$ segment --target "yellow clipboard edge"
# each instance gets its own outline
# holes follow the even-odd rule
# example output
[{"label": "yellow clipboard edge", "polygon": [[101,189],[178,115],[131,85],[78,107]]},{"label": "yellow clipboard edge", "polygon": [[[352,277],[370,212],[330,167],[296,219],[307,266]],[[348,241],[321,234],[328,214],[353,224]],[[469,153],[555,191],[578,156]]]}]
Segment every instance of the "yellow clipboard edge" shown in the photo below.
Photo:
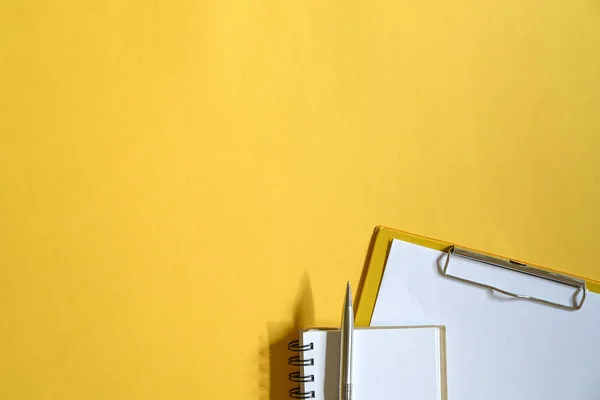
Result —
[{"label": "yellow clipboard edge", "polygon": [[[446,251],[455,244],[448,242],[378,225],[374,231],[358,293],[355,320],[355,326],[360,327],[368,327],[370,324],[378,293],[392,241],[395,239],[426,247],[440,251]],[[577,277],[585,280],[588,290],[596,293],[600,293],[600,282],[587,279],[582,277]],[[529,263],[524,263],[534,267],[563,274],[563,272],[555,270]],[[476,252],[498,257],[495,254],[487,253],[474,249],[469,249]],[[460,247],[467,249],[467,247],[461,245]]]}]

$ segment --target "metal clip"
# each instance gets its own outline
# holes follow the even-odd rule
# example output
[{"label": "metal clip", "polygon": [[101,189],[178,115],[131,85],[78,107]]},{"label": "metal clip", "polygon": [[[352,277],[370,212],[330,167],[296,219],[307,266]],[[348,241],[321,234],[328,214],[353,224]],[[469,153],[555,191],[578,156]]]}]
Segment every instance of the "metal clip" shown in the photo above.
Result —
[{"label": "metal clip", "polygon": [[[547,271],[536,268],[509,260],[478,253],[454,246],[447,251],[447,256],[444,268],[439,270],[443,276],[464,282],[487,288],[512,297],[534,301],[572,311],[580,309],[585,301],[587,291],[586,282],[580,279]],[[467,279],[447,273],[451,256],[455,256],[480,262],[490,265],[526,274],[540,278],[549,280],[576,288],[578,290],[574,293],[572,305],[566,305],[524,294],[515,293],[486,284]],[[577,300],[579,292],[582,292],[581,300]]]}]

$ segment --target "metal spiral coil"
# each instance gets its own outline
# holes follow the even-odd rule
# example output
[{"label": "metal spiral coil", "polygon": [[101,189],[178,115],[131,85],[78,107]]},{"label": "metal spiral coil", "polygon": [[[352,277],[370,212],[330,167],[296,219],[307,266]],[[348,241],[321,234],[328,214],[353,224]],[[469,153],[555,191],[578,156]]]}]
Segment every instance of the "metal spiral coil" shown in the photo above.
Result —
[{"label": "metal spiral coil", "polygon": [[[289,389],[289,397],[296,399],[308,399],[315,398],[315,391],[310,391],[304,392],[300,386]],[[314,366],[314,358],[303,358],[299,355],[288,357],[288,364],[295,366]],[[294,340],[288,344],[288,350],[301,353],[315,349],[313,343],[309,343],[301,346],[299,340]],[[314,375],[302,375],[297,371],[289,374],[288,379],[293,382],[297,383],[314,382]]]},{"label": "metal spiral coil", "polygon": [[295,340],[289,343],[288,344],[288,348],[290,351],[301,352],[312,350],[314,349],[314,346],[312,342],[308,344],[300,346],[299,341],[300,340]]}]

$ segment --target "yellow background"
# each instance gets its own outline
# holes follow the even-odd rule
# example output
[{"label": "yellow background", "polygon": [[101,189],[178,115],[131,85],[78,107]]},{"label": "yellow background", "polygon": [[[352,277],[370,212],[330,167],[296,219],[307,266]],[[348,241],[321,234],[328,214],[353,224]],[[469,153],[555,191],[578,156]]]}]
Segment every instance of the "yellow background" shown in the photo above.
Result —
[{"label": "yellow background", "polygon": [[4,0],[0,12],[0,399],[186,399],[209,398],[279,400],[288,394],[285,342],[298,326],[338,324],[345,280],[357,286],[374,226],[382,224],[598,279],[597,252],[600,194],[600,2],[587,0],[561,1],[300,1],[60,1]]}]

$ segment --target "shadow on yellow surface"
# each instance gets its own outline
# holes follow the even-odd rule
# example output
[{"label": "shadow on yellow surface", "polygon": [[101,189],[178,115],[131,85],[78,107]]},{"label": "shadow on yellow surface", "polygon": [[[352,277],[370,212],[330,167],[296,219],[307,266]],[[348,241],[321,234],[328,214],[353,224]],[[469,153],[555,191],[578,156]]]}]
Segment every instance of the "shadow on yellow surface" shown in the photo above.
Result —
[{"label": "shadow on yellow surface", "polygon": [[290,390],[300,384],[288,381],[288,375],[292,372],[297,371],[298,367],[287,365],[288,358],[297,354],[287,349],[290,341],[297,340],[299,330],[314,327],[315,321],[313,295],[308,274],[304,274],[300,283],[294,306],[294,319],[290,322],[270,322],[267,327],[268,335],[268,344],[261,345],[259,361],[260,385],[260,400],[279,400],[287,398]]}]

